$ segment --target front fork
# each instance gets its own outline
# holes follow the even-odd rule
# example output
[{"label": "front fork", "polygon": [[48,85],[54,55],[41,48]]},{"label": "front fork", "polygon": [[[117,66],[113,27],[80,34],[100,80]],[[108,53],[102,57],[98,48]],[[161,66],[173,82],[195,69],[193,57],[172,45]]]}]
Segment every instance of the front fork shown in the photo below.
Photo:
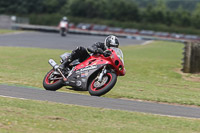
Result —
[{"label": "front fork", "polygon": [[97,78],[97,81],[101,83],[104,75],[105,74],[107,73],[106,66],[104,66],[101,72]]}]

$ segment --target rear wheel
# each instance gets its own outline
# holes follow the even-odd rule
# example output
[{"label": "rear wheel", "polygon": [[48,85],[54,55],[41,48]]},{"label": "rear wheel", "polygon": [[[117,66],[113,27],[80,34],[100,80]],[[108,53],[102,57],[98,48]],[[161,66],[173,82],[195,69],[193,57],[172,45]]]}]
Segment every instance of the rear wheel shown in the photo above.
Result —
[{"label": "rear wheel", "polygon": [[93,79],[89,85],[88,88],[90,95],[96,96],[100,96],[103,95],[111,90],[114,86],[117,80],[117,75],[115,73],[111,72],[107,73],[104,75],[101,84],[98,80],[97,82],[97,79]]},{"label": "rear wheel", "polygon": [[46,75],[43,80],[43,87],[47,90],[55,91],[61,88],[63,85],[62,77],[58,74],[55,73],[55,69],[54,71],[53,69],[49,71]]}]

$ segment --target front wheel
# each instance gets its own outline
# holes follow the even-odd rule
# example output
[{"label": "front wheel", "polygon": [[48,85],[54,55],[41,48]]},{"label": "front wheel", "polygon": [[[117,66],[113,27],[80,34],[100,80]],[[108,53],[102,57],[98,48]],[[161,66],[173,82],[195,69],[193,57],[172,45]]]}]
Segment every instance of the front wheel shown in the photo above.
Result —
[{"label": "front wheel", "polygon": [[61,36],[65,37],[66,35],[66,33],[61,33]]},{"label": "front wheel", "polygon": [[63,27],[60,31],[60,35],[64,37],[65,36],[67,35],[67,30],[64,28]]},{"label": "front wheel", "polygon": [[99,96],[103,95],[111,90],[114,86],[117,80],[117,76],[116,73],[110,72],[108,73],[107,73],[104,75],[101,83],[96,80],[98,79],[93,79],[89,85],[88,88],[90,95],[95,96]]},{"label": "front wheel", "polygon": [[46,90],[55,91],[61,88],[63,85],[62,77],[58,74],[55,73],[55,69],[54,71],[53,69],[49,71],[46,75],[43,80],[43,86]]}]

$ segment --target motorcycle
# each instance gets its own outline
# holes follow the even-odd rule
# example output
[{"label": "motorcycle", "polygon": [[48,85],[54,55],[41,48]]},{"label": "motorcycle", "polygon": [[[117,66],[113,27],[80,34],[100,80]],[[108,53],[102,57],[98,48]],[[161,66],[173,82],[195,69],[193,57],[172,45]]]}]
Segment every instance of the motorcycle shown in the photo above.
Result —
[{"label": "motorcycle", "polygon": [[[48,60],[49,64],[54,68],[48,72],[44,78],[43,83],[43,85],[46,90],[55,91],[59,89],[64,86],[70,86],[85,91],[89,91],[90,95],[95,96],[100,96],[105,94],[111,90],[113,88],[117,81],[117,76],[124,76],[126,72],[124,65],[123,54],[123,52],[118,48],[109,48],[106,53],[106,54],[101,50],[100,49],[98,53],[93,53],[92,50],[89,58],[88,58],[84,61],[80,63],[78,60],[74,60],[69,66],[63,70],[60,69],[58,64],[52,59]],[[67,59],[70,54],[71,53],[65,53],[60,56],[61,60],[60,61],[61,63]]]},{"label": "motorcycle", "polygon": [[62,21],[61,23],[60,21],[59,27],[60,31],[60,35],[64,37],[65,36],[67,35],[68,29],[68,22],[64,21]]}]

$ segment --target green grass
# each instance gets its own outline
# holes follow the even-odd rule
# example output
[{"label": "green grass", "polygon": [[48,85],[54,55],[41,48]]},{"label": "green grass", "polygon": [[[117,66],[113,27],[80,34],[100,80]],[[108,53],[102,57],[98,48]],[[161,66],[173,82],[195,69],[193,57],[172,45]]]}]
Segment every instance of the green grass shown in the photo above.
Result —
[{"label": "green grass", "polygon": [[115,110],[103,109],[89,107],[85,107],[70,105],[66,105],[62,104],[39,101],[24,100],[9,98],[4,98],[0,97],[0,133],[20,133],[24,132],[31,133],[91,133],[152,133],[196,133],[200,132],[200,119],[179,118],[146,114],[133,112]]},{"label": "green grass", "polygon": [[0,34],[3,34],[16,32],[17,31],[11,30],[0,29]]},{"label": "green grass", "polygon": [[125,63],[127,70],[127,74],[125,78],[120,78],[120,82],[118,82],[117,87],[110,93],[116,96],[132,98],[136,99],[140,99],[174,103],[185,104],[191,104],[200,105],[200,82],[188,81],[184,79],[182,75],[175,71],[182,69],[181,62],[183,57],[182,53],[183,51],[182,49],[184,45],[180,43],[160,42],[156,42],[150,45],[140,46],[129,46],[123,48],[125,59]]},{"label": "green grass", "polygon": [[[200,82],[196,81],[188,81],[184,79],[182,75],[176,72],[176,70],[180,70],[181,66],[182,52],[183,44],[179,43],[157,41],[151,44],[139,46],[131,46],[121,47],[124,53],[125,61],[125,65],[127,72],[124,77],[119,77],[116,85],[110,92],[105,95],[105,97],[122,98],[138,99],[152,101],[173,103],[193,105],[197,105],[200,106]],[[4,47],[0,47],[0,63],[1,61],[0,70],[0,83],[23,85],[37,87],[42,88],[42,81],[44,76],[51,68],[47,62],[49,58],[52,58],[59,62],[59,55],[67,51],[63,50],[59,50],[31,48],[22,48]],[[71,91],[77,93],[88,94],[88,92],[83,92]],[[70,91],[64,87],[60,90]],[[194,76],[199,78],[199,75]]]},{"label": "green grass", "polygon": [[[71,105],[67,105],[49,102],[39,101],[25,100],[6,98],[0,97],[0,133],[19,133],[23,132],[52,133],[68,132],[73,133],[91,132],[114,133],[118,132],[127,133],[152,133],[187,133],[191,132],[196,133],[200,132],[200,119],[179,118],[146,114],[133,112],[79,106]],[[200,82],[194,82],[185,80],[180,73],[174,71],[181,68],[182,49],[183,45],[179,43],[163,42],[156,42],[152,44],[141,46],[130,46],[122,47],[124,54],[127,73],[125,77],[119,77],[116,85],[109,93],[105,95],[106,97],[138,99],[173,103],[200,105]],[[59,59],[59,55],[67,51],[64,50],[56,50],[32,48],[0,47],[0,83],[5,84],[29,86],[42,88],[42,81],[44,76],[51,68],[47,62],[49,58],[54,58],[58,63]],[[87,92],[79,92],[77,93],[88,94]],[[188,74],[188,78],[194,75]],[[63,87],[62,90],[69,91]],[[195,77],[199,77],[198,73]]]}]

